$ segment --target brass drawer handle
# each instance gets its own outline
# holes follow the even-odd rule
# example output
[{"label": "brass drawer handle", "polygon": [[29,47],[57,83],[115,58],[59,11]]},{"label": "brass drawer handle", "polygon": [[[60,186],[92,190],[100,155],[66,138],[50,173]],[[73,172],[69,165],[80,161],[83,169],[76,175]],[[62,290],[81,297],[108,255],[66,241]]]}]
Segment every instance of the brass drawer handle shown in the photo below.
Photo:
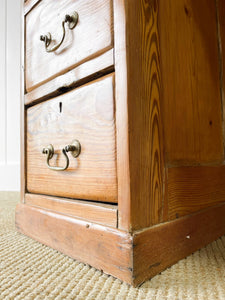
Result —
[{"label": "brass drawer handle", "polygon": [[47,33],[47,35],[41,35],[39,39],[45,43],[45,48],[47,52],[53,52],[57,50],[60,47],[64,40],[65,36],[65,23],[68,22],[68,27],[70,30],[74,29],[77,24],[78,20],[78,13],[76,12],[72,12],[74,13],[70,15],[66,15],[63,21],[62,22],[63,35],[61,41],[56,45],[51,48],[49,48],[50,45],[52,41],[51,33]]},{"label": "brass drawer handle", "polygon": [[67,152],[71,152],[71,153],[74,158],[78,157],[81,151],[81,146],[78,140],[74,140],[71,144],[67,145],[66,147],[62,149],[62,153],[63,153],[66,159],[66,164],[64,167],[50,166],[49,160],[53,157],[54,153],[54,148],[51,144],[44,148],[43,147],[42,153],[47,155],[47,162],[46,162],[49,169],[56,171],[62,171],[66,170],[69,166],[69,158],[67,154]]}]

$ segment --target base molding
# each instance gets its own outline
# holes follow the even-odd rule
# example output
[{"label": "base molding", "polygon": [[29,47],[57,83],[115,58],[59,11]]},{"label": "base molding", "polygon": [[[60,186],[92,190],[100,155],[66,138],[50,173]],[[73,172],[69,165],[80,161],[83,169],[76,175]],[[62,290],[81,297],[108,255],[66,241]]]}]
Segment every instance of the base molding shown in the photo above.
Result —
[{"label": "base molding", "polygon": [[105,272],[106,273],[117,277],[127,282],[131,282],[131,274],[132,270],[131,262],[132,240],[131,236],[125,232],[119,230],[85,221],[61,214],[23,204],[18,204],[16,210],[16,226],[18,231],[71,257],[79,260]]},{"label": "base molding", "polygon": [[137,285],[154,276],[175,263],[215,240],[225,234],[225,204],[222,204],[185,217],[153,227],[147,230],[134,234],[133,238],[134,250],[133,257],[134,283]]},{"label": "base molding", "polygon": [[70,217],[47,210],[34,207],[24,204],[18,204],[16,210],[16,226],[18,231],[71,257],[79,260],[135,286],[139,285],[146,280],[152,277],[178,261],[223,235],[225,232],[225,203],[205,210],[198,213],[152,227],[132,234],[119,230]]}]

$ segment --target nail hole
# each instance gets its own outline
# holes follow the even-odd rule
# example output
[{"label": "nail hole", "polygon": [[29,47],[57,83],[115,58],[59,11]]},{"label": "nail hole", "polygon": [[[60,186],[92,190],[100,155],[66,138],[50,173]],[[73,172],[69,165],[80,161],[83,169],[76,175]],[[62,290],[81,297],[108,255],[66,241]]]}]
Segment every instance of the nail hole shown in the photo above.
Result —
[{"label": "nail hole", "polygon": [[61,114],[62,111],[62,102],[59,102],[59,110]]},{"label": "nail hole", "polygon": [[210,119],[209,123],[210,127],[212,125],[212,121]]}]

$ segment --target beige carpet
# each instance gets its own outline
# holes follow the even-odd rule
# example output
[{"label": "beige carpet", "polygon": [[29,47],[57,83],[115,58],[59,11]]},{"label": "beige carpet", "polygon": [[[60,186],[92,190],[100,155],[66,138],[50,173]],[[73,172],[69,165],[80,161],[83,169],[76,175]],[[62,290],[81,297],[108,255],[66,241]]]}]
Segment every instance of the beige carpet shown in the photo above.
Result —
[{"label": "beige carpet", "polygon": [[19,196],[17,193],[6,193],[0,192],[0,299],[102,299],[155,299],[160,300],[169,299],[173,300],[194,299],[212,300],[219,299],[225,299],[225,236],[200,251],[197,252],[147,282],[138,288],[134,288],[110,276],[108,276],[95,269],[74,260],[54,250],[16,232],[14,225],[14,214],[15,206]]}]

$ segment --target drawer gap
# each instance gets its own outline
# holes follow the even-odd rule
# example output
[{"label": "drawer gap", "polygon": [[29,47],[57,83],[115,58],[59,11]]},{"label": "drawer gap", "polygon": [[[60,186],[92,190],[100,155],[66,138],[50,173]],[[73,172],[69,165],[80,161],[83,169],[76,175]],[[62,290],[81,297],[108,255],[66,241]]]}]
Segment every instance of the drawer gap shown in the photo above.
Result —
[{"label": "drawer gap", "polygon": [[66,84],[59,86],[60,87],[55,86],[55,89],[50,92],[50,93],[43,95],[38,98],[31,100],[31,95],[29,95],[34,93],[32,92],[25,95],[25,108],[28,108],[32,106],[48,100],[52,98],[63,94],[73,90],[74,89],[86,84],[91,81],[98,79],[114,72],[114,66],[110,66],[110,67],[92,74],[87,77],[81,79],[77,81],[74,81],[70,84]]}]

